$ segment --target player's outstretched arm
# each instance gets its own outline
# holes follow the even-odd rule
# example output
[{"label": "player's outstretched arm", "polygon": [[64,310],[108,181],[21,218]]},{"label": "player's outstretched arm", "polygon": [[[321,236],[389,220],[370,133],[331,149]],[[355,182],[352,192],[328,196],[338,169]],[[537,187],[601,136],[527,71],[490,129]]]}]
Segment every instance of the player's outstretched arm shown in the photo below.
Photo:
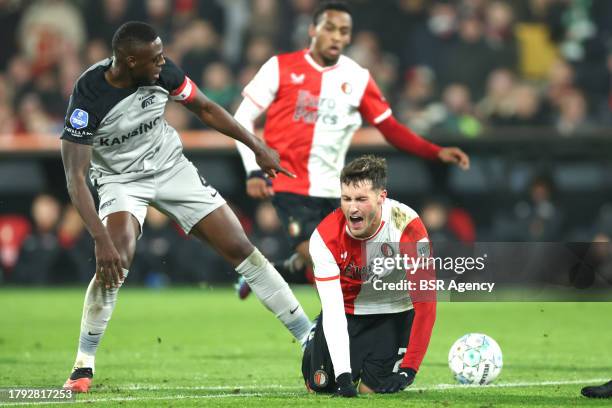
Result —
[{"label": "player's outstretched arm", "polygon": [[65,140],[61,140],[61,152],[66,178],[68,192],[72,202],[83,220],[87,229],[95,242],[96,270],[96,278],[108,288],[112,286],[117,288],[124,277],[120,256],[114,245],[106,228],[100,220],[96,211],[93,199],[85,178],[90,165],[92,150],[90,145],[76,143]]},{"label": "player's outstretched arm", "polygon": [[376,125],[377,128],[389,143],[398,149],[428,159],[436,159],[447,164],[454,164],[465,170],[469,170],[470,162],[469,156],[458,147],[441,147],[426,140],[405,126],[401,124],[392,116]]},{"label": "player's outstretched arm", "polygon": [[280,160],[277,152],[267,146],[265,143],[243,127],[224,109],[209,99],[198,89],[196,95],[190,102],[184,105],[195,114],[202,122],[216,130],[233,138],[243,143],[251,149],[255,154],[257,163],[263,171],[271,177],[275,177],[277,172],[283,173],[290,177],[295,177],[292,173],[280,166]]}]

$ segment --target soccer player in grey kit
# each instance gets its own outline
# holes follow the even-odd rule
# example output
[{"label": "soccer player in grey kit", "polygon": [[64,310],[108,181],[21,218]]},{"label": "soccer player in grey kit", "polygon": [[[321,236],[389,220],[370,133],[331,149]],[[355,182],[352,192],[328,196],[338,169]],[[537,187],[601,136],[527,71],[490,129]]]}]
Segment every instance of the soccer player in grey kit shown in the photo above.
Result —
[{"label": "soccer player in grey kit", "polygon": [[[206,97],[190,79],[169,59],[164,56],[162,41],[151,26],[141,22],[128,22],[117,30],[112,41],[113,56],[94,65],[84,72],[76,82],[69,104],[61,144],[61,150],[69,195],[95,242],[96,271],[85,296],[77,357],[73,370],[63,387],[78,392],[89,391],[95,368],[95,354],[113,311],[119,289],[127,276],[148,205],[152,205],[176,221],[185,232],[206,241],[244,277],[262,303],[275,314],[301,344],[306,338],[312,324],[287,284],[273,267],[249,241],[235,215],[218,192],[200,176],[196,168],[183,154],[179,135],[163,118],[166,102],[171,99],[183,104],[207,125],[243,143],[253,150],[262,169],[273,178],[278,172],[293,176],[279,164],[278,154],[241,126],[224,110]],[[90,179],[100,198],[98,213],[85,179],[88,170]]]}]

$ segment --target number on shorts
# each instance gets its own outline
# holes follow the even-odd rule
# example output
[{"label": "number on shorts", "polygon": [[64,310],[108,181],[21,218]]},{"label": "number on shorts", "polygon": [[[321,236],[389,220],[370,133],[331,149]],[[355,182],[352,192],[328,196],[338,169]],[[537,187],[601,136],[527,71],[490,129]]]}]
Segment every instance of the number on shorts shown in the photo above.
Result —
[{"label": "number on shorts", "polygon": [[399,367],[403,359],[403,357],[406,351],[406,348],[399,348],[398,351],[398,356],[400,356],[400,359],[397,360],[393,368],[393,373],[397,373],[399,369]]}]

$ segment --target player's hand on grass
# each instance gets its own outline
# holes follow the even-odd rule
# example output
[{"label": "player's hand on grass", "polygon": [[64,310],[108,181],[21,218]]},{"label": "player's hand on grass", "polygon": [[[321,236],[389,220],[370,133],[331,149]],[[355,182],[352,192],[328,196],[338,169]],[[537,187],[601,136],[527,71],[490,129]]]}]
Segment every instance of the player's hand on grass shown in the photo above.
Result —
[{"label": "player's hand on grass", "polygon": [[455,147],[445,147],[440,150],[438,154],[438,158],[444,163],[449,164],[455,164],[459,166],[462,170],[468,170],[470,166],[470,160],[468,155],[459,148]]},{"label": "player's hand on grass", "polygon": [[267,146],[262,144],[255,152],[256,157],[256,161],[262,171],[272,178],[276,177],[277,173],[282,173],[294,179],[296,176],[288,170],[284,168],[280,165],[280,161],[278,153],[274,150]]},{"label": "player's hand on grass", "polygon": [[336,381],[337,385],[337,389],[335,395],[341,397],[355,397],[358,395],[357,390],[353,382],[351,373],[344,373],[337,377]]},{"label": "player's hand on grass", "polygon": [[118,287],[124,278],[120,256],[109,235],[105,234],[104,236],[95,239],[96,274],[96,281],[108,289],[112,287]]},{"label": "player's hand on grass", "polygon": [[263,199],[268,198],[274,195],[274,191],[272,187],[271,179],[268,178],[263,171],[254,171],[249,174],[247,181],[247,193],[250,197],[258,199]]},{"label": "player's hand on grass", "polygon": [[393,373],[386,381],[375,390],[376,393],[395,393],[403,390],[407,387],[413,383],[416,373],[413,369],[409,368],[400,368],[397,373]]}]

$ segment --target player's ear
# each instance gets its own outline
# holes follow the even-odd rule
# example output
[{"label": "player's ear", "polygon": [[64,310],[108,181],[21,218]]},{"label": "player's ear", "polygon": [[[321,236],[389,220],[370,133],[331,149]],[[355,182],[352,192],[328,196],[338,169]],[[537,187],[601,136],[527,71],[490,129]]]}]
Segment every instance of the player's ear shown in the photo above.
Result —
[{"label": "player's ear", "polygon": [[135,67],[136,63],[136,58],[133,56],[126,56],[125,59],[127,66],[132,69],[133,68]]},{"label": "player's ear", "polygon": [[308,34],[311,39],[315,37],[316,35],[316,26],[312,23],[310,23],[309,26],[308,30]]},{"label": "player's ear", "polygon": [[387,195],[387,191],[386,189],[382,189],[380,193],[378,198],[379,204],[382,204],[385,199],[386,199]]}]

